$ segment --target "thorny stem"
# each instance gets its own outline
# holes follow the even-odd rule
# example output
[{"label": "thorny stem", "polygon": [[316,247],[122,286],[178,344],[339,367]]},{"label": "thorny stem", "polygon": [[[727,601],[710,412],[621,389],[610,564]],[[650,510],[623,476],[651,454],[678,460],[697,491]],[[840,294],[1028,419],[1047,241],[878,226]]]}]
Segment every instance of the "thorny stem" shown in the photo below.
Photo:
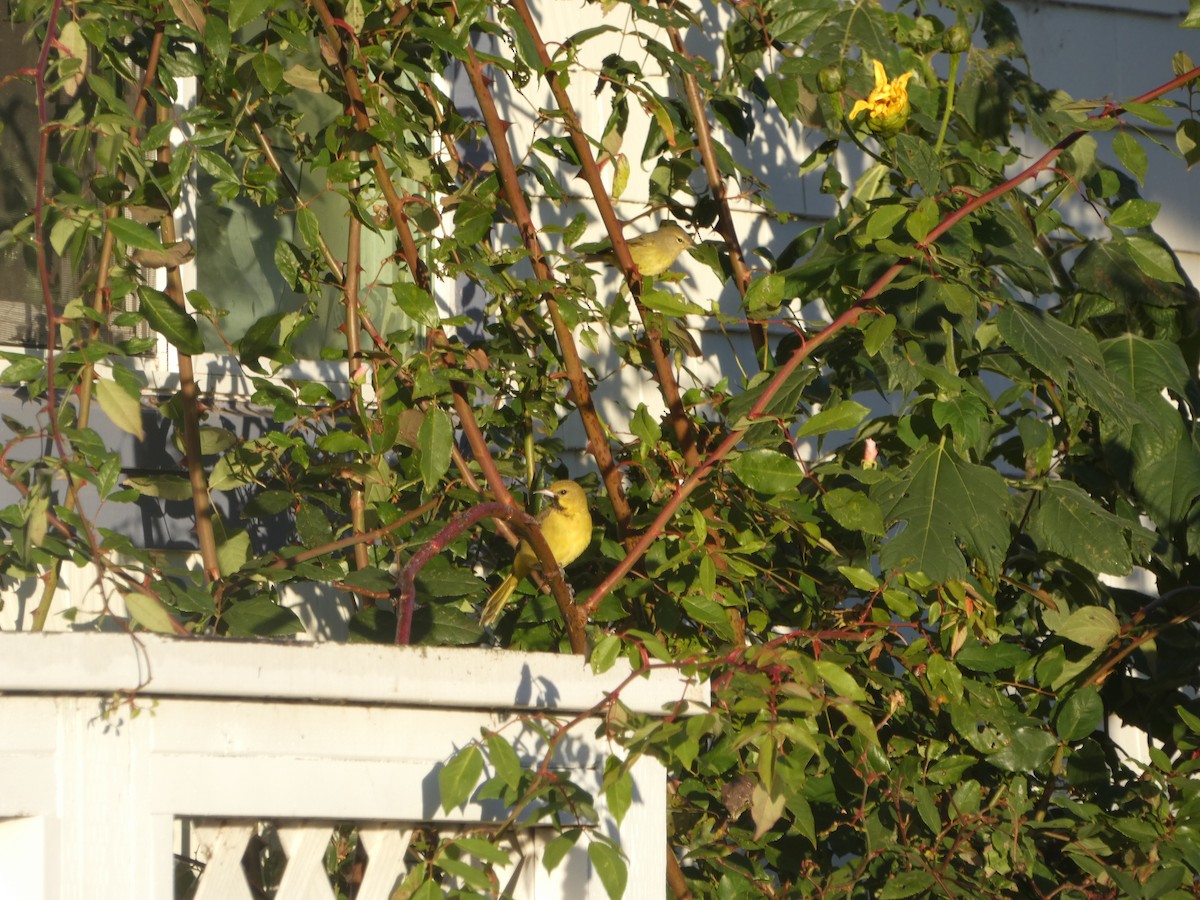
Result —
[{"label": "thorny stem", "polygon": [[[522,20],[545,68],[545,78],[563,115],[563,121],[579,159],[582,173],[592,192],[598,211],[612,241],[613,250],[625,276],[647,334],[647,340],[658,379],[678,445],[690,469],[701,463],[694,425],[687,414],[659,328],[653,324],[641,302],[641,282],[623,237],[622,231],[593,155],[591,146],[568,94],[558,75],[528,6],[526,0],[512,0],[512,5]],[[619,521],[622,537],[627,534],[626,524]]]},{"label": "thorny stem", "polygon": [[[387,204],[390,216],[400,239],[404,258],[415,283],[424,290],[429,290],[429,274],[420,258],[404,208],[404,203],[392,180],[381,147],[376,143],[372,143],[368,152],[374,166],[375,177]],[[371,125],[363,92],[355,71],[349,62],[348,51],[342,38],[340,28],[345,28],[345,22],[333,16],[324,0],[308,0],[322,21],[326,37],[338,55],[338,63],[349,98],[349,106],[358,132],[367,133]]]},{"label": "thorny stem", "polygon": [[[570,328],[561,315],[556,298],[547,292],[542,298],[547,306],[564,361],[574,400],[589,439],[588,448],[596,462],[607,489],[620,532],[626,534],[633,515],[625,498],[620,472],[613,459],[605,428],[593,404],[587,378]],[[505,128],[485,79],[481,62],[468,44],[466,72],[480,106],[498,170],[502,191],[516,221],[536,275],[541,281],[554,282],[553,273],[545,261],[527,202],[521,190],[519,178],[505,135]]]},{"label": "thorny stem", "polygon": [[[697,145],[709,184],[709,189],[717,209],[717,228],[726,246],[737,289],[743,300],[749,287],[751,275],[738,237],[725,187],[725,180],[720,170],[704,103],[696,77],[689,72],[683,72],[685,91],[696,131]],[[765,369],[768,359],[766,324],[756,321],[749,321],[749,331],[760,367]],[[675,52],[685,58],[690,58],[679,30],[671,25],[667,30]],[[673,0],[658,0],[661,7],[668,8],[673,5]]]},{"label": "thorny stem", "polygon": [[[199,390],[195,380],[191,355],[181,350],[178,355],[180,390],[183,411],[185,460],[192,495],[196,531],[205,580],[210,583],[218,581],[221,577],[213,519],[213,512],[206,474],[203,465],[200,438]],[[177,265],[166,268],[167,289],[165,293],[186,315],[186,302]],[[161,220],[160,227],[163,244],[168,246],[176,241],[174,213],[169,209]],[[158,152],[159,162],[166,166],[171,161],[171,146],[166,142]],[[160,105],[157,109],[157,121],[167,121],[168,110]]]},{"label": "thorny stem", "polygon": [[[357,216],[351,216],[348,223],[347,238],[347,255],[343,285],[344,314],[342,328],[345,334],[347,375],[356,414],[362,416],[365,410],[363,384],[367,370],[361,353],[359,320],[362,222]],[[357,534],[366,531],[365,490],[356,484],[350,487],[349,503],[352,531]],[[355,543],[354,548],[354,565],[357,570],[365,569],[371,564],[366,543]],[[374,606],[370,599],[364,598],[364,605]],[[358,190],[356,185],[354,192],[356,201]]]}]

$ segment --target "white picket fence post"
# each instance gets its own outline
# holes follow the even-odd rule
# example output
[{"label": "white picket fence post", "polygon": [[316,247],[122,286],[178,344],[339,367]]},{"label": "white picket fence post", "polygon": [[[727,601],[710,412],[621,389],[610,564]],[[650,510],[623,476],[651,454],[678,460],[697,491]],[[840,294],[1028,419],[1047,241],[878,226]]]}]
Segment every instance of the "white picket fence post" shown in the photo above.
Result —
[{"label": "white picket fence post", "polygon": [[[436,826],[443,834],[485,826],[506,814],[495,801],[476,802],[445,813],[439,803],[438,770],[456,751],[492,729],[511,739],[525,761],[541,757],[546,745],[522,718],[542,710],[565,720],[603,700],[630,672],[623,663],[597,677],[577,657],[482,650],[176,639],[153,635],[0,633],[0,900],[164,900],[175,896],[175,852],[205,862],[195,899],[252,897],[240,861],[257,823],[273,822],[286,860],[276,900],[334,897],[321,860],[335,824],[354,822],[367,857],[359,898],[388,898],[405,871],[404,853],[415,828]],[[626,898],[661,898],[665,893],[666,773],[655,760],[641,757],[632,766],[635,802],[619,826],[599,796],[597,828],[619,842],[630,866]],[[515,897],[605,898],[586,854],[587,835],[551,873],[537,860],[546,829],[518,828],[506,887]],[[706,707],[707,689],[663,670],[623,686],[620,701],[635,712],[659,714],[683,701],[685,713]],[[600,787],[605,757],[619,750],[596,732],[596,721],[571,729],[555,756],[554,769],[587,789]]]}]

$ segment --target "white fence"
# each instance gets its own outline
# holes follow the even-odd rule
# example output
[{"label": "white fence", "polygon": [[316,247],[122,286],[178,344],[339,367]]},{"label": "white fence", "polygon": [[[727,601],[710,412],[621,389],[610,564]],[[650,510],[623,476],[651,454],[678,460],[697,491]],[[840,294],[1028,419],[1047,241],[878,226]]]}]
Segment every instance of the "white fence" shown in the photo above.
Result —
[{"label": "white fence", "polygon": [[[496,801],[471,802],[446,814],[439,805],[438,772],[455,751],[493,730],[510,739],[524,762],[542,758],[547,745],[527,721],[530,713],[548,711],[563,721],[591,708],[619,685],[629,670],[621,665],[597,677],[576,657],[491,651],[170,639],[153,635],[0,633],[0,900],[151,900],[184,896],[230,900],[274,895],[279,900],[338,897],[325,874],[326,853],[357,853],[356,898],[389,898],[414,860],[409,841],[485,828],[507,814]],[[643,757],[632,765],[634,804],[618,826],[598,796],[596,829],[619,841],[629,866],[627,899],[665,896],[666,773],[656,761]],[[602,898],[606,895],[589,861],[587,833],[551,872],[538,861],[548,830],[524,826],[511,834],[511,865],[497,872],[496,890],[518,897]],[[605,758],[617,749],[597,734],[594,720],[571,729],[555,754],[554,769],[590,791],[599,787]],[[707,690],[664,671],[624,686],[620,700],[633,711],[655,714],[681,700],[706,704]],[[254,858],[279,876],[266,890],[248,883],[243,857]],[[180,868],[200,874],[198,884],[176,888]]]}]

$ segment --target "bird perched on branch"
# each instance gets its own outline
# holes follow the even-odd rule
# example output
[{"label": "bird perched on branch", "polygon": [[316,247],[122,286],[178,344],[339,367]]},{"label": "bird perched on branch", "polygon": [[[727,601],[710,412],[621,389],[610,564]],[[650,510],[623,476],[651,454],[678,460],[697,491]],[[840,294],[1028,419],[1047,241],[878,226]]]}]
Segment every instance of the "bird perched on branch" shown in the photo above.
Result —
[{"label": "bird perched on branch", "polygon": [[[559,566],[564,567],[579,557],[590,543],[592,534],[592,521],[588,506],[588,499],[582,487],[574,481],[561,480],[553,483],[546,489],[536,492],[550,497],[547,505],[535,516],[540,529]],[[511,572],[489,597],[479,618],[482,625],[489,626],[497,619],[521,580],[541,565],[535,551],[526,540],[522,540],[517,549]]]},{"label": "bird perched on branch", "polygon": [[[667,222],[655,231],[629,239],[626,243],[633,261],[643,277],[653,277],[664,273],[671,267],[682,252],[694,246],[694,242],[685,230],[675,222]],[[585,255],[586,262],[603,262],[616,266],[618,261],[612,248]]]}]

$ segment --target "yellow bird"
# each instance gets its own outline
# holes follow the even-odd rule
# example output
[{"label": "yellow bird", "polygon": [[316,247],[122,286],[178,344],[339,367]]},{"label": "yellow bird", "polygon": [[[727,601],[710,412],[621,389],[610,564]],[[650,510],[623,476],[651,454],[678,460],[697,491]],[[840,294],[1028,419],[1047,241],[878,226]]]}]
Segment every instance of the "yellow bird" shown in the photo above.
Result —
[{"label": "yellow bird", "polygon": [[[552,483],[547,489],[536,492],[550,497],[548,505],[535,517],[549,547],[560,567],[564,567],[579,557],[591,542],[592,525],[587,496],[581,486],[573,481],[562,480]],[[522,540],[517,549],[511,572],[489,597],[480,616],[481,625],[488,626],[496,620],[521,580],[540,565],[537,555],[527,541]]]},{"label": "yellow bird", "polygon": [[[653,277],[664,273],[671,267],[682,252],[694,246],[694,242],[685,230],[675,222],[667,222],[655,231],[629,239],[627,243],[631,256],[641,275],[645,277]],[[610,249],[587,255],[585,259],[590,262],[605,262],[616,266],[616,258],[613,250]]]}]

